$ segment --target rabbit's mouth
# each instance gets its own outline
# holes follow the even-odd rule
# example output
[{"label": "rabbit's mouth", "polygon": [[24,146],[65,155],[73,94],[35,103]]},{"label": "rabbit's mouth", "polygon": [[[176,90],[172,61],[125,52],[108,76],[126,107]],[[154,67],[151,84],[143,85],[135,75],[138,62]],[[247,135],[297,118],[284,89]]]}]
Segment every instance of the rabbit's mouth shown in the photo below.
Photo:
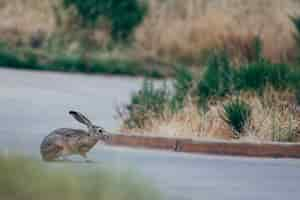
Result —
[{"label": "rabbit's mouth", "polygon": [[99,135],[99,140],[106,141],[110,140],[111,138],[111,136],[110,135],[106,135],[106,133],[104,136],[104,134],[100,136]]}]

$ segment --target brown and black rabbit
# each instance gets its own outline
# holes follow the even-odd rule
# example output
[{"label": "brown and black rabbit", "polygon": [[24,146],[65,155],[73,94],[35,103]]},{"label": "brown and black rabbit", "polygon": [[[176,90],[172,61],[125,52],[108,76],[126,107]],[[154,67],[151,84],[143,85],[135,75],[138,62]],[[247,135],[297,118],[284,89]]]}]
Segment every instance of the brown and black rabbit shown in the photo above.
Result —
[{"label": "brown and black rabbit", "polygon": [[57,160],[61,158],[66,160],[66,156],[73,155],[81,155],[87,162],[87,154],[95,145],[99,140],[104,140],[108,138],[109,133],[102,128],[93,124],[89,119],[79,112],[74,111],[70,111],[69,114],[73,116],[76,120],[83,124],[87,126],[88,130],[87,131],[78,129],[73,129],[65,128],[57,129],[53,131],[47,136],[43,140],[40,146],[40,152],[43,160],[48,161],[52,161]]}]

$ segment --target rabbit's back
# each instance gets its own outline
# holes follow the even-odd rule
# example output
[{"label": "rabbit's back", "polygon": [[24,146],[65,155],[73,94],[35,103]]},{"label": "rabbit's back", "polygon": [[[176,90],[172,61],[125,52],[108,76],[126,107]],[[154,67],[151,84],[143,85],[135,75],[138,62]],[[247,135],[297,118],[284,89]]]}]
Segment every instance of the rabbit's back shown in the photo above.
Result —
[{"label": "rabbit's back", "polygon": [[81,140],[87,136],[87,134],[84,130],[61,128],[62,129],[57,129],[53,131],[47,136],[45,137],[40,146],[40,151],[42,156],[44,160],[53,160],[63,155],[68,155],[72,154],[77,153],[78,147],[77,147]]}]

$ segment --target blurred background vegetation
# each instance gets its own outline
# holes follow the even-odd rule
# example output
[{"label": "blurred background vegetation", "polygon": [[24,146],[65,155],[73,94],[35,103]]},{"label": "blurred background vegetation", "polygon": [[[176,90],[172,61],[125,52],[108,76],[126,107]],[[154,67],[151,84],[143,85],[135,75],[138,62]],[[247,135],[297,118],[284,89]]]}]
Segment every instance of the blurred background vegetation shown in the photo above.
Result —
[{"label": "blurred background vegetation", "polygon": [[185,1],[177,0],[90,0],[84,1],[72,0],[26,0],[22,1],[14,0],[2,0],[0,4],[0,17],[5,20],[0,20],[0,39],[2,44],[0,53],[2,65],[21,68],[68,71],[78,71],[92,73],[104,73],[138,75],[157,77],[175,75],[176,65],[182,64],[199,71],[206,61],[211,49],[225,49],[233,62],[237,64],[249,62],[255,57],[255,51],[252,42],[256,37],[260,38],[264,44],[262,51],[263,55],[272,62],[294,62],[298,60],[298,47],[295,38],[297,31],[291,19],[292,15],[296,23],[299,12],[300,2],[292,0],[252,0],[228,0],[224,1],[194,0]]}]

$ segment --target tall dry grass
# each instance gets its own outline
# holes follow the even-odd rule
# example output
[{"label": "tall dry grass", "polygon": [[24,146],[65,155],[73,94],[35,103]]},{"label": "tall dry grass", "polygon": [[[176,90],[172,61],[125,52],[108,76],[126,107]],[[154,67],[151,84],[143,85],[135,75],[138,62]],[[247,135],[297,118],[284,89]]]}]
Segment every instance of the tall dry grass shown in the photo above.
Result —
[{"label": "tall dry grass", "polygon": [[[252,92],[243,92],[239,98],[251,106],[251,118],[245,128],[245,131],[239,140],[243,141],[258,142],[268,142],[272,141],[293,142],[300,141],[300,113],[295,108],[295,97],[290,91],[279,92],[269,88],[260,96]],[[135,133],[147,135],[173,137],[179,137],[201,139],[215,139],[236,140],[233,129],[222,119],[223,109],[223,105],[230,100],[237,98],[234,96],[229,96],[221,101],[210,103],[207,111],[200,111],[197,107],[191,100],[187,100],[185,106],[182,111],[175,113],[175,114],[166,109],[162,117],[158,118],[152,118],[146,123],[144,128],[140,129],[127,129],[126,127],[122,127],[122,131],[131,134]]]},{"label": "tall dry grass", "polygon": [[0,0],[0,39],[14,43],[22,42],[24,40],[26,41],[33,34],[39,31],[42,31],[48,34],[52,33],[56,29],[55,22],[55,17],[53,12],[52,5],[58,1],[56,0],[51,1],[47,0]]},{"label": "tall dry grass", "polygon": [[140,49],[144,51],[144,55],[169,60],[175,59],[192,60],[197,61],[201,55],[201,50],[219,46],[226,46],[227,38],[233,36],[247,39],[251,35],[259,35],[264,42],[264,52],[265,56],[275,61],[282,57],[286,57],[294,47],[294,43],[292,35],[293,27],[289,19],[289,15],[299,14],[300,2],[292,0],[199,0],[189,0],[185,1],[179,0],[149,0],[150,11],[143,24],[139,28],[136,33],[136,44]]}]

